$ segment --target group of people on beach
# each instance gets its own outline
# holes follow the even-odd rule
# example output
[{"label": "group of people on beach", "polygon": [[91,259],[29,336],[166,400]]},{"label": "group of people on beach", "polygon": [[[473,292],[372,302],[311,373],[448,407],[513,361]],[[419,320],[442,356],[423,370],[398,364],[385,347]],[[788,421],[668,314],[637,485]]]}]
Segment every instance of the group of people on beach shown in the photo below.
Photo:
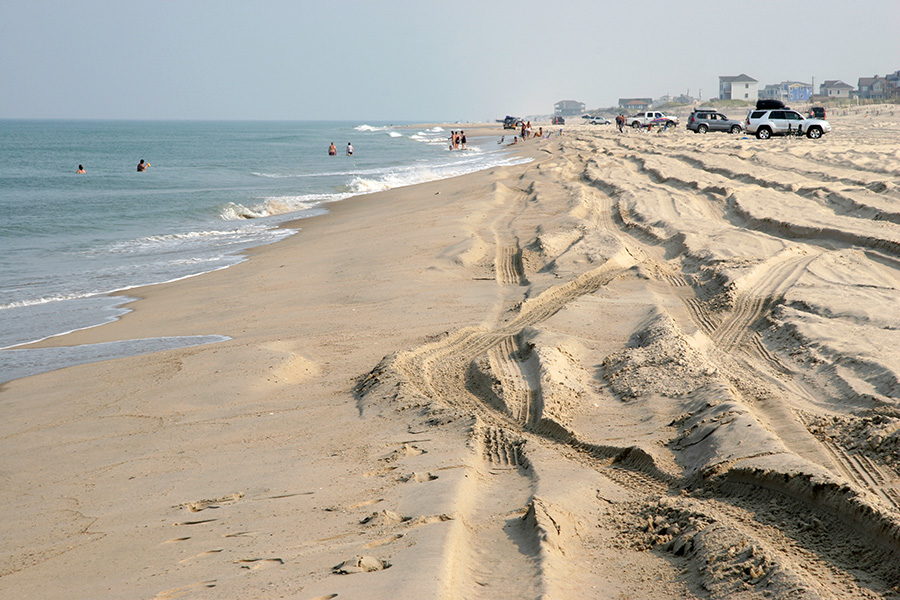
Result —
[{"label": "group of people on beach", "polygon": [[[517,144],[520,139],[523,141],[530,137],[540,139],[544,137],[543,127],[541,126],[536,133],[533,131],[530,120],[528,121],[522,121],[520,124],[520,136],[514,136],[513,141],[508,144],[510,145]],[[501,144],[505,141],[505,136],[497,143]],[[548,131],[546,136],[548,139],[552,133]],[[562,135],[562,129],[560,129],[559,134]]]},{"label": "group of people on beach", "polygon": [[449,139],[449,149],[452,150],[466,150],[467,139],[464,131],[460,130],[461,131],[451,131],[451,135]]},{"label": "group of people on beach", "polygon": [[[337,150],[334,142],[331,142],[328,149],[328,156],[337,156]],[[350,142],[348,142],[346,148],[346,152],[347,156],[353,156],[354,148]]]},{"label": "group of people on beach", "polygon": [[[139,172],[143,172],[147,170],[151,165],[148,161],[146,163],[144,159],[140,159],[139,163],[137,164],[136,171]],[[77,169],[75,173],[78,174],[86,174],[86,170],[82,164],[79,164]]]}]

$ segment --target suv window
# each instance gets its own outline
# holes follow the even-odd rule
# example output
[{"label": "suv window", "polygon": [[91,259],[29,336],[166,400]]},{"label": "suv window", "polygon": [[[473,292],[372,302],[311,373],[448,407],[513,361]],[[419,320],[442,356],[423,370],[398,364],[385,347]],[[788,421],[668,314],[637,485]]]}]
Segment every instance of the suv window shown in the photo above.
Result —
[{"label": "suv window", "polygon": [[755,111],[751,113],[751,118],[754,119],[758,119],[762,118],[765,114],[766,111]]},{"label": "suv window", "polygon": [[786,118],[790,120],[803,120],[803,118],[799,113],[795,112],[786,112]]},{"label": "suv window", "polygon": [[769,118],[774,119],[786,119],[787,117],[785,111],[771,111],[770,116]]}]

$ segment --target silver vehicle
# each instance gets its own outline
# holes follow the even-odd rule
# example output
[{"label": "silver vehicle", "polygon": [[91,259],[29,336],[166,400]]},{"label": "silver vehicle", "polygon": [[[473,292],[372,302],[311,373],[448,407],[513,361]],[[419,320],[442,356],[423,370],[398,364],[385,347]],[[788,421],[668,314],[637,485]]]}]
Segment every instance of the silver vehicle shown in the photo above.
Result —
[{"label": "silver vehicle", "polygon": [[745,123],[745,128],[748,133],[754,133],[758,139],[767,139],[776,135],[800,135],[804,134],[813,139],[817,139],[832,130],[830,124],[822,119],[806,118],[796,111],[785,108],[784,109],[762,110],[753,110],[748,113]]},{"label": "silver vehicle", "polygon": [[717,112],[705,110],[699,110],[692,113],[689,118],[687,124],[687,129],[699,133],[706,133],[709,131],[721,131],[736,134],[742,133],[743,128],[741,122],[737,120],[729,119],[724,115]]}]

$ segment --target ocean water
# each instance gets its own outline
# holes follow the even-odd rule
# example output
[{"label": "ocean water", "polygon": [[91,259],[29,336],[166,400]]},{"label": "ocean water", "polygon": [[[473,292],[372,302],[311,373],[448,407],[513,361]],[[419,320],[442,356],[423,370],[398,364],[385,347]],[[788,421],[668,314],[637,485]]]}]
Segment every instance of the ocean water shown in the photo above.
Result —
[{"label": "ocean water", "polygon": [[[469,151],[448,151],[448,132],[440,128],[416,129],[401,124],[332,122],[181,122],[49,121],[0,121],[0,382],[22,374],[23,360],[31,373],[61,366],[62,353],[9,352],[4,349],[113,320],[125,312],[128,299],[107,296],[110,292],[197,275],[241,262],[243,249],[276,241],[298,232],[277,227],[281,222],[322,213],[328,204],[360,194],[444,178],[522,161],[499,148],[493,139],[470,139]],[[143,174],[135,170],[140,158],[153,165]],[[327,156],[328,143],[336,144],[339,156]],[[349,141],[356,150],[351,158],[343,152]],[[84,164],[87,174],[75,175],[78,164]]]}]

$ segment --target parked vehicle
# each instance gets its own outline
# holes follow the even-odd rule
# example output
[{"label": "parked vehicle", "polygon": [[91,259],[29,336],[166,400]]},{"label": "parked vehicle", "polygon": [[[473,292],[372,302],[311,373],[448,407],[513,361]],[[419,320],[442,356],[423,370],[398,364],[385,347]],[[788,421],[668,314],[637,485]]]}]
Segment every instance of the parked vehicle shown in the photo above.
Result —
[{"label": "parked vehicle", "polygon": [[804,134],[813,139],[817,139],[833,129],[826,120],[811,118],[805,118],[797,111],[786,109],[781,110],[753,110],[748,113],[745,123],[745,130],[749,133],[755,134],[758,139],[767,139],[776,135],[799,135]]},{"label": "parked vehicle", "polygon": [[727,118],[726,116],[718,112],[705,110],[700,110],[692,112],[688,119],[686,128],[697,133],[706,133],[709,131],[721,131],[734,134],[738,134],[742,132],[743,128],[741,121]]},{"label": "parked vehicle", "polygon": [[517,129],[518,124],[521,122],[521,119],[511,116],[506,116],[503,122],[503,129]]},{"label": "parked vehicle", "polygon": [[657,111],[646,111],[627,118],[626,123],[636,129],[653,124],[665,125],[671,127],[677,125],[678,121],[677,117],[665,115],[664,113]]},{"label": "parked vehicle", "polygon": [[811,107],[808,115],[810,118],[823,119],[827,119],[825,107],[817,106],[815,107]]},{"label": "parked vehicle", "polygon": [[565,119],[561,116],[554,116],[550,122],[554,125],[564,125],[565,123]]},{"label": "parked vehicle", "polygon": [[597,116],[599,117],[593,117],[586,123],[593,125],[608,125],[612,123],[608,118]]}]

